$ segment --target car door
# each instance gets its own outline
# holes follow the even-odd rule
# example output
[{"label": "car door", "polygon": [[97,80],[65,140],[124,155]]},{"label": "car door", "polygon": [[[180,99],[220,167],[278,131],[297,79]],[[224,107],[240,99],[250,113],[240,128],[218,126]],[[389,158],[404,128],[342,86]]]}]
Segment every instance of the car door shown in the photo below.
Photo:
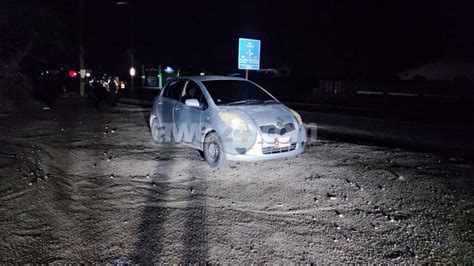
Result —
[{"label": "car door", "polygon": [[[182,93],[180,100],[175,102],[174,113],[174,126],[175,124],[174,133],[175,139],[189,145],[196,146],[200,143],[202,135],[201,128],[201,117],[203,110],[207,107],[201,88],[196,82],[190,80],[187,81]],[[186,106],[184,102],[188,99],[197,99],[201,103],[199,107]]]},{"label": "car door", "polygon": [[167,140],[171,141],[172,137],[172,133],[174,126],[173,127],[174,122],[173,117],[174,105],[180,98],[185,81],[183,80],[176,80],[167,85],[163,94],[162,100],[161,105],[162,103],[162,109],[161,126],[164,128],[166,137]]}]

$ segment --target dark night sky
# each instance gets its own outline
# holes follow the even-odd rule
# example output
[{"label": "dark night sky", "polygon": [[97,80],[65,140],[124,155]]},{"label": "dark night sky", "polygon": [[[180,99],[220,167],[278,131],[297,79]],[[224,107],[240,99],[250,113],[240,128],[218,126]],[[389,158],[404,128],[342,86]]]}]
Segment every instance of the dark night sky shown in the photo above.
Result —
[{"label": "dark night sky", "polygon": [[473,58],[474,1],[375,1],[334,1],[330,0],[320,1],[226,1],[222,0],[202,1],[152,1],[128,0],[131,5],[118,6],[114,0],[86,1],[86,54],[89,64],[101,64],[105,66],[127,60],[127,50],[130,46],[130,30],[133,30],[133,49],[137,61],[152,65],[191,65],[215,71],[236,71],[237,41],[239,37],[257,38],[262,40],[261,68],[289,65],[302,73],[328,75],[339,73],[356,76],[365,70],[378,75],[394,73],[401,68],[444,57]]}]

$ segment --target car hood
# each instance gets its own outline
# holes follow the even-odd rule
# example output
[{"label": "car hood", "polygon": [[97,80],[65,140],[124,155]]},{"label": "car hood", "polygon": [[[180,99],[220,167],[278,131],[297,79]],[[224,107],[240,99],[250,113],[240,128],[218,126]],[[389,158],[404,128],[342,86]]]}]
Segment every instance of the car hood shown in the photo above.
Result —
[{"label": "car hood", "polygon": [[251,119],[260,124],[267,122],[273,122],[281,120],[288,121],[292,121],[292,115],[288,108],[281,104],[267,104],[265,105],[247,105],[225,106],[220,106],[220,110],[226,112],[230,112],[243,113],[247,115]]}]

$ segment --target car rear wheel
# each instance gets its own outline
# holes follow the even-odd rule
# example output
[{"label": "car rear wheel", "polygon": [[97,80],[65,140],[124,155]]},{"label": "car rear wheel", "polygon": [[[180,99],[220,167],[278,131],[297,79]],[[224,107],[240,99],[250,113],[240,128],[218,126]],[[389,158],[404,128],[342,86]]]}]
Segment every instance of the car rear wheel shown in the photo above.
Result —
[{"label": "car rear wheel", "polygon": [[156,143],[163,143],[164,141],[164,136],[163,131],[159,124],[158,118],[156,118],[152,121],[151,128],[151,132],[153,140]]},{"label": "car rear wheel", "polygon": [[205,160],[212,167],[217,167],[219,168],[228,166],[228,163],[225,157],[223,146],[219,138],[216,133],[212,132],[206,136],[204,143],[203,151]]}]

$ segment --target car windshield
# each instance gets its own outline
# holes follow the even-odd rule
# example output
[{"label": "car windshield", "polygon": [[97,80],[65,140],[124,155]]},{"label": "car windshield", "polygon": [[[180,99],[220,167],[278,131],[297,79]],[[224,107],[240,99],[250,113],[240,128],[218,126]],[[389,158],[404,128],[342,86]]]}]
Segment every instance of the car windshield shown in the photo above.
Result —
[{"label": "car windshield", "polygon": [[259,87],[252,83],[244,80],[210,80],[208,81],[204,81],[202,82],[207,89],[210,95],[214,101],[216,105],[237,105],[250,104],[277,103],[277,101],[267,93]]}]

